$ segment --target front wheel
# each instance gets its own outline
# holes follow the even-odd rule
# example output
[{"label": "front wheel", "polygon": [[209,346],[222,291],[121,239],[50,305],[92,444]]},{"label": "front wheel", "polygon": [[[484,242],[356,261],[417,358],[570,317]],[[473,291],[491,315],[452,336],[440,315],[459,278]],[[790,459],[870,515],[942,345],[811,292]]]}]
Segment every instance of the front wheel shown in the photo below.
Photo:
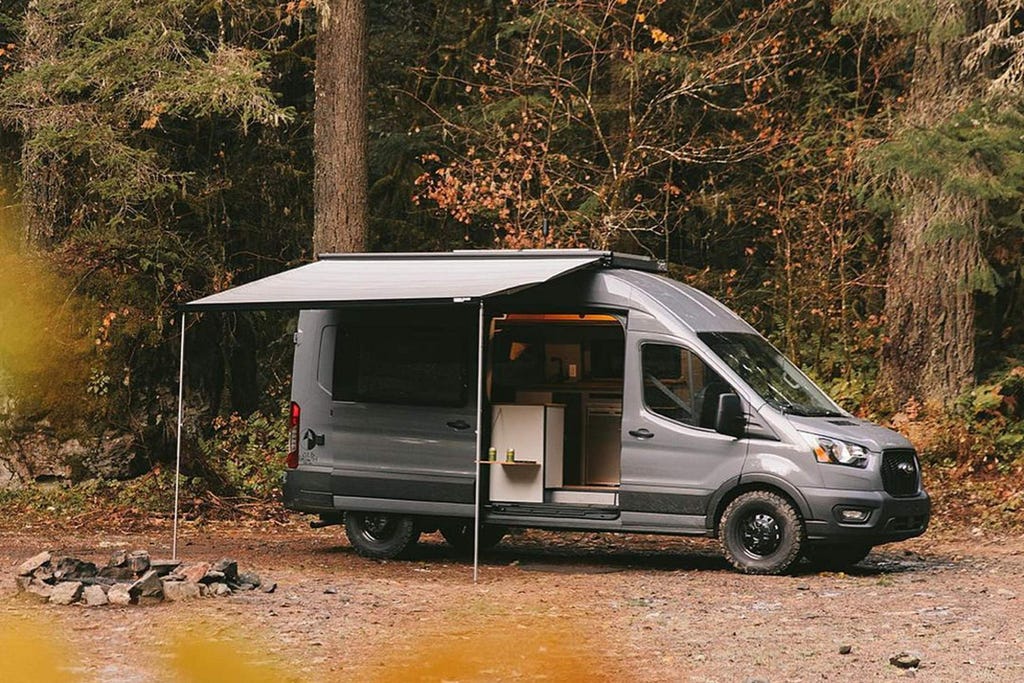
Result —
[{"label": "front wheel", "polygon": [[720,538],[726,558],[739,571],[750,574],[776,575],[785,573],[798,561],[806,536],[803,523],[797,511],[790,502],[778,494],[767,491],[750,491],[740,495],[726,507],[720,522]]},{"label": "front wheel", "polygon": [[384,513],[346,512],[344,524],[349,542],[360,556],[376,559],[393,559],[402,555],[415,545],[421,533],[412,517]]}]

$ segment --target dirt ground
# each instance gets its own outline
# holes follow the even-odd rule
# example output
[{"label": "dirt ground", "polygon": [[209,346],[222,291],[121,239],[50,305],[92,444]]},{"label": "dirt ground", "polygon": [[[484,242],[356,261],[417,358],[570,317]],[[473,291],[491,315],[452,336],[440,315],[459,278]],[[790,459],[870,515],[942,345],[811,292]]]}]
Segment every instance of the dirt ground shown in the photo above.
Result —
[{"label": "dirt ground", "polygon": [[[279,586],[275,594],[251,593],[150,606],[86,608],[34,604],[15,594],[14,567],[43,548],[102,563],[116,549],[148,548],[155,557],[170,556],[170,528],[159,524],[140,534],[120,530],[61,532],[49,527],[0,532],[0,680],[167,681],[191,680],[426,681],[875,681],[913,676],[925,681],[1024,681],[1024,536],[993,536],[977,530],[936,532],[910,542],[882,547],[849,574],[815,573],[807,567],[787,577],[744,576],[730,570],[713,541],[646,536],[527,532],[512,536],[482,558],[478,583],[472,583],[472,562],[456,556],[437,535],[425,536],[413,560],[385,562],[355,556],[339,527],[311,531],[299,517],[288,523],[184,525],[178,555],[187,561],[236,558],[242,571],[256,571]],[[905,672],[888,661],[902,651],[921,657],[919,669]]]}]

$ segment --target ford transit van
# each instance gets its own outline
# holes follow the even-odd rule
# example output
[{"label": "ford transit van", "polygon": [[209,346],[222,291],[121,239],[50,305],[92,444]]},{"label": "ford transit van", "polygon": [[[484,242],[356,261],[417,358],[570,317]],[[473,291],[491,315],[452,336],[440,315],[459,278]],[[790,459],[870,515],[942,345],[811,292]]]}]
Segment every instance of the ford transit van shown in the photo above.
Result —
[{"label": "ford transit van", "polygon": [[604,251],[459,252],[440,254],[380,254],[326,257],[312,266],[304,294],[295,279],[288,300],[302,306],[296,331],[291,415],[292,441],[283,490],[287,507],[321,516],[320,525],[343,524],[354,550],[368,557],[393,558],[407,552],[422,532],[438,529],[456,547],[493,546],[510,527],[717,536],[728,561],[741,572],[783,574],[804,556],[825,568],[839,569],[862,560],[874,546],[918,536],[926,530],[931,510],[914,447],[902,435],[846,412],[747,323],[711,296],[665,276],[658,262]]}]

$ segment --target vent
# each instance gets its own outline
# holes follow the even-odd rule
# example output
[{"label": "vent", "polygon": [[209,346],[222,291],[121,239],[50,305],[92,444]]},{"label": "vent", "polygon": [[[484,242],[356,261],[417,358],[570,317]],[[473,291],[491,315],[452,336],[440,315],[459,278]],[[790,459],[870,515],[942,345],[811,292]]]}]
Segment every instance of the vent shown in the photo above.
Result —
[{"label": "vent", "polygon": [[885,491],[891,495],[899,497],[916,495],[920,489],[920,471],[915,452],[910,449],[893,449],[884,451],[881,469],[882,480]]},{"label": "vent", "polygon": [[828,420],[829,423],[838,426],[858,426],[857,423],[846,420]]}]

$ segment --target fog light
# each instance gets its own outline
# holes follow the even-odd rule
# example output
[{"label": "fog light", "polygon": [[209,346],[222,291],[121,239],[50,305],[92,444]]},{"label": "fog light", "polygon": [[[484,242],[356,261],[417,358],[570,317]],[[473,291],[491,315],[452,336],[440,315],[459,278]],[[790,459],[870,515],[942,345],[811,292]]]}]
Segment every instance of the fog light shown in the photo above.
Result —
[{"label": "fog light", "polygon": [[858,508],[840,508],[837,510],[840,523],[846,523],[857,524],[867,522],[870,516],[870,510]]}]

